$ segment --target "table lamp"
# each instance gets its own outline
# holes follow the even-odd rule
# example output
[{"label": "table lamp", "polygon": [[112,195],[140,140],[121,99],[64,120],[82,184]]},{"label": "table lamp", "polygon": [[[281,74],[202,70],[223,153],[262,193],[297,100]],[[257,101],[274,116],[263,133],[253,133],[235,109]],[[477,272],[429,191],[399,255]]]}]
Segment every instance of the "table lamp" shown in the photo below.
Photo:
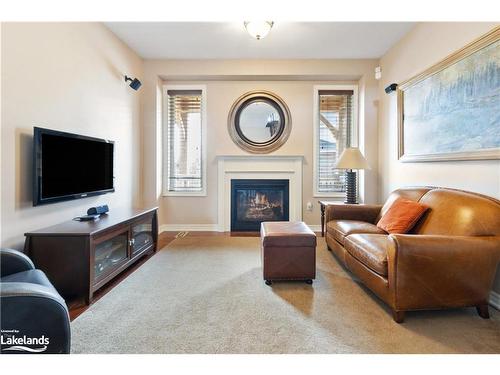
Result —
[{"label": "table lamp", "polygon": [[357,147],[349,147],[344,150],[337,161],[335,168],[340,169],[346,169],[346,199],[344,203],[351,204],[357,204],[357,195],[356,172],[352,170],[366,169],[370,169],[370,168],[366,160]]}]

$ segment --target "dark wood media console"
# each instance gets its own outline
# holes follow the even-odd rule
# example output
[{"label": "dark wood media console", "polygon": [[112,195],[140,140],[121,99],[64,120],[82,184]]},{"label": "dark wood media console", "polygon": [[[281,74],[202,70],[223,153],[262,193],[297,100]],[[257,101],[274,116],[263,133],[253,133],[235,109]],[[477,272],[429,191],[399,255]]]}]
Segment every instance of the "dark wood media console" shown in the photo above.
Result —
[{"label": "dark wood media console", "polygon": [[32,232],[26,233],[25,251],[33,261],[36,267],[44,271],[57,290],[67,302],[81,301],[88,305],[92,299],[94,292],[104,285],[147,253],[156,251],[158,239],[157,207],[147,209],[117,209],[101,216],[100,220],[83,222],[73,220]]}]

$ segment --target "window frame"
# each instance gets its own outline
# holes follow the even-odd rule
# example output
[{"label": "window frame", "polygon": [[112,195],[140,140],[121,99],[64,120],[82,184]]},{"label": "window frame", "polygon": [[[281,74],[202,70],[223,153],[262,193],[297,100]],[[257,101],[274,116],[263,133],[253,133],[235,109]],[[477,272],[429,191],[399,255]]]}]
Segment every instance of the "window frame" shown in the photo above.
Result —
[{"label": "window frame", "polygon": [[[345,197],[345,192],[318,192],[318,177],[319,147],[319,127],[320,123],[319,116],[319,92],[325,90],[353,90],[352,107],[352,130],[351,147],[358,147],[359,141],[358,105],[358,84],[330,84],[328,85],[314,85],[313,88],[313,198],[338,198]],[[357,183],[359,186],[359,178],[357,178]]]},{"label": "window frame", "polygon": [[[180,197],[185,196],[197,196],[202,197],[207,196],[207,172],[206,174],[207,166],[207,89],[206,85],[193,85],[189,84],[171,85],[165,84],[163,87],[163,106],[162,141],[162,196]],[[202,187],[201,191],[168,191],[168,173],[169,153],[166,149],[168,146],[168,113],[169,103],[168,90],[201,90],[201,159],[201,179]]]}]

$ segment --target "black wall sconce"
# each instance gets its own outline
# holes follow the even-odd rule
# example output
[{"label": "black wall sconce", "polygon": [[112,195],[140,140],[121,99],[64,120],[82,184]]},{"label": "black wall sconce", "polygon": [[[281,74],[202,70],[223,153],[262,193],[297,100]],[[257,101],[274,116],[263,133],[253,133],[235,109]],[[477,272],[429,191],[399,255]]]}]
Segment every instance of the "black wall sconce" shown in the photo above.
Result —
[{"label": "black wall sconce", "polygon": [[143,84],[136,78],[132,78],[125,75],[125,82],[126,82],[130,81],[131,83],[129,85],[131,88],[137,91],[141,86]]},{"label": "black wall sconce", "polygon": [[390,94],[392,92],[396,91],[396,90],[398,86],[396,83],[393,83],[391,84],[385,88],[385,92],[388,94]]}]

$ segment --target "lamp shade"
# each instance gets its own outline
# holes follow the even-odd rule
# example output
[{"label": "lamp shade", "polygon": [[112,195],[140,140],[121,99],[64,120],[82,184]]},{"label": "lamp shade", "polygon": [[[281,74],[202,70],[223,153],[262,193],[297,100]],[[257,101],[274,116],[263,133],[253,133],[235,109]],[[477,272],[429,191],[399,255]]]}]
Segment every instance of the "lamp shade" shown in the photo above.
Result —
[{"label": "lamp shade", "polygon": [[358,148],[353,147],[347,148],[343,151],[338,160],[334,168],[341,169],[370,169],[368,163],[364,157],[361,153]]}]

